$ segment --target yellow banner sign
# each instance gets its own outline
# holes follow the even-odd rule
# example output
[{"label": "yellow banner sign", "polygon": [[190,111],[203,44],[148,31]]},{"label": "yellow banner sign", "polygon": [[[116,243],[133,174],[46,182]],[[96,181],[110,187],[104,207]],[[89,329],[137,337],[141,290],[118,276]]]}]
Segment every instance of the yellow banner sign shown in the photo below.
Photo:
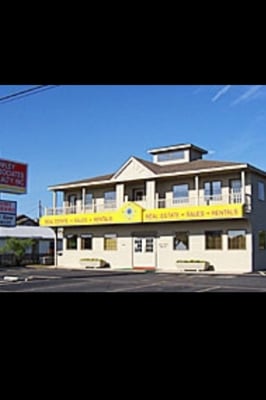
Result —
[{"label": "yellow banner sign", "polygon": [[198,206],[180,207],[172,208],[147,210],[143,212],[143,222],[152,222],[175,221],[202,220],[224,219],[239,218],[244,216],[243,204],[230,204],[228,205],[220,205]]},{"label": "yellow banner sign", "polygon": [[120,209],[116,211],[112,211],[93,213],[54,215],[48,216],[44,216],[40,218],[40,226],[70,226],[93,225],[100,225],[124,223],[131,223],[142,222],[142,218],[143,210],[140,206],[132,202],[126,202]]},{"label": "yellow banner sign", "polygon": [[194,220],[210,220],[223,219],[242,218],[244,214],[243,204],[216,205],[202,206],[196,206],[180,207],[160,209],[144,210],[139,205],[132,202],[128,202],[122,206],[119,210],[115,211],[81,214],[71,214],[44,216],[40,219],[40,226],[57,226],[61,227],[66,226],[96,225],[117,224],[125,224],[147,222],[187,221]]}]

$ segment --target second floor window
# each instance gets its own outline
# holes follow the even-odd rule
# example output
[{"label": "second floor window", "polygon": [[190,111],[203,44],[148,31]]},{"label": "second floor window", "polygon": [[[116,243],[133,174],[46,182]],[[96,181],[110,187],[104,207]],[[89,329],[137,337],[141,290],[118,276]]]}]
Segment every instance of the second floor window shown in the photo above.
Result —
[{"label": "second floor window", "polygon": [[204,194],[205,200],[219,200],[221,199],[222,189],[221,181],[211,181],[209,182],[205,182],[204,185]]},{"label": "second floor window", "polygon": [[258,199],[264,201],[265,199],[265,191],[264,182],[258,181]]},{"label": "second floor window", "polygon": [[77,196],[74,194],[72,194],[68,196],[68,200],[69,206],[75,206],[77,201]]},{"label": "second floor window", "polygon": [[72,194],[68,196],[68,203],[69,205],[68,212],[72,213],[76,213],[77,196],[74,194]]},{"label": "second floor window", "polygon": [[104,193],[104,203],[106,208],[115,206],[116,200],[116,192],[114,191],[109,191]]},{"label": "second floor window", "polygon": [[233,203],[240,203],[241,201],[241,181],[238,179],[231,179],[230,182],[230,202]]},{"label": "second floor window", "polygon": [[187,184],[181,184],[177,185],[174,185],[173,188],[173,203],[177,203],[185,201],[186,202],[189,196],[189,185]]},{"label": "second floor window", "polygon": [[91,193],[86,193],[85,198],[85,206],[88,208],[92,208],[93,202],[93,194]]}]

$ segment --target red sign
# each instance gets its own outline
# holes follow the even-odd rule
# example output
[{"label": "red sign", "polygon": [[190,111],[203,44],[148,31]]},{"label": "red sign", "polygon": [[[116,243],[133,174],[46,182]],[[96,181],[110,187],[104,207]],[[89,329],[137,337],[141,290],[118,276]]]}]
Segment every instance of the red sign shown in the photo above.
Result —
[{"label": "red sign", "polygon": [[13,227],[17,226],[16,225],[17,204],[17,202],[16,201],[12,201],[0,200],[0,226]]},{"label": "red sign", "polygon": [[27,179],[27,164],[19,163],[7,160],[0,159],[0,192],[4,192],[16,194],[22,194],[26,193]]}]

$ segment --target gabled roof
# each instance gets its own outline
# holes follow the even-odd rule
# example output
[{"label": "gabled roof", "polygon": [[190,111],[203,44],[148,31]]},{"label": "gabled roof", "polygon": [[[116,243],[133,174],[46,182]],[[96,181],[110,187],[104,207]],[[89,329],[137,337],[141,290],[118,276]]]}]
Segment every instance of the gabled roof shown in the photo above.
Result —
[{"label": "gabled roof", "polygon": [[[131,156],[116,172],[117,173],[113,174],[112,179],[115,180],[119,177],[119,175],[123,174],[123,170],[124,172],[130,165],[131,164],[137,161],[137,163],[139,163],[143,166],[145,167],[147,173],[152,172],[154,175],[154,172],[151,167],[150,164],[154,165],[153,164],[148,162],[146,163],[142,161],[146,161],[134,156]],[[148,168],[148,172],[147,170]]]},{"label": "gabled roof", "polygon": [[85,186],[89,184],[107,183],[111,183],[113,178],[122,170],[126,167],[131,160],[135,159],[154,174],[159,177],[168,176],[172,173],[173,174],[191,173],[212,170],[222,170],[223,168],[230,169],[230,166],[232,169],[241,168],[248,168],[262,175],[266,175],[265,172],[250,165],[246,163],[233,162],[229,161],[224,161],[206,160],[200,159],[189,162],[161,165],[133,156],[125,163],[114,173],[109,174],[71,182],[54,185],[49,187],[50,190],[55,190],[66,189],[70,186],[76,187],[80,187]]},{"label": "gabled roof", "polygon": [[136,157],[139,161],[143,163],[146,167],[150,169],[157,175],[174,172],[186,172],[204,169],[224,167],[237,166],[243,165],[243,163],[232,162],[220,161],[206,160],[202,160],[202,159],[189,162],[180,163],[164,165],[160,165],[141,159]]},{"label": "gabled roof", "polygon": [[85,186],[90,183],[93,182],[109,181],[112,177],[115,174],[108,174],[106,175],[98,176],[81,180],[68,182],[66,183],[62,183],[50,186],[49,189],[54,189],[65,186],[76,185],[82,186],[83,185]]},{"label": "gabled roof", "polygon": [[16,224],[19,225],[38,226],[38,222],[31,218],[26,215],[22,214],[19,215],[17,215],[16,220]]}]

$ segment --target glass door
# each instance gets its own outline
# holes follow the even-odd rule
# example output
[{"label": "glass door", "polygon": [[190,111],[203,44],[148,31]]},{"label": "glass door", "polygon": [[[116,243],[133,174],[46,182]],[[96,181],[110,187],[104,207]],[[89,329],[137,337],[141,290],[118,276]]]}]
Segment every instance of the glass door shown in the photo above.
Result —
[{"label": "glass door", "polygon": [[144,237],[133,237],[133,267],[138,268],[154,268],[156,267],[155,252],[155,237],[150,236],[146,236]]}]

